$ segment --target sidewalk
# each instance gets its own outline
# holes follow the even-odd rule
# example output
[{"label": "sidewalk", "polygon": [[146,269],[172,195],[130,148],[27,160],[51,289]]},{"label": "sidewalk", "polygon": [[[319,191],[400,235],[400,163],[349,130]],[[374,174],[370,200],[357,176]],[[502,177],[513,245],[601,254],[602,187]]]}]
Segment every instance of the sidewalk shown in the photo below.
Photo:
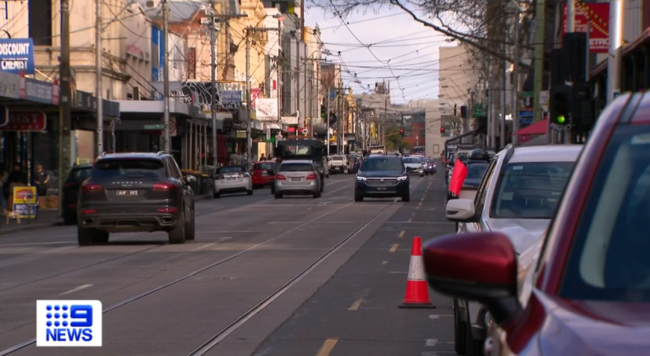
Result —
[{"label": "sidewalk", "polygon": [[38,230],[61,225],[63,224],[62,218],[58,217],[58,210],[40,210],[36,219],[22,219],[19,225],[15,219],[9,219],[8,225],[5,216],[0,216],[0,236],[18,232]]}]

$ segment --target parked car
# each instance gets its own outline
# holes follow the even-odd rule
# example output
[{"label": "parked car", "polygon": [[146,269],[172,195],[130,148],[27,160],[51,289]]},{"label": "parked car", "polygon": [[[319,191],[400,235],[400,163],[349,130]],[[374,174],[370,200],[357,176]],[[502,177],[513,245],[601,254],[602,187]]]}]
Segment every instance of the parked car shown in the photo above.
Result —
[{"label": "parked car", "polygon": [[[582,149],[582,145],[559,145],[524,147],[516,147],[509,145],[490,162],[474,199],[453,199],[448,201],[446,209],[447,218],[451,221],[458,222],[458,233],[473,231],[477,232],[500,231],[508,236],[519,255],[541,238],[549,223],[577,159]],[[486,337],[487,327],[484,317],[485,309],[480,304],[456,297],[454,301],[455,309],[455,347],[457,352],[472,356],[482,354],[482,346]]]},{"label": "parked car", "polygon": [[263,162],[256,162],[251,170],[252,183],[254,188],[266,186],[271,186],[273,183],[276,165],[275,161],[267,161]]},{"label": "parked car", "polygon": [[90,177],[90,174],[92,170],[92,165],[88,164],[78,165],[73,166],[63,186],[63,213],[62,215],[65,225],[72,225],[77,223],[77,205],[79,196],[78,195],[81,184]]},{"label": "parked car", "polygon": [[190,177],[184,178],[173,157],[161,151],[160,153],[119,153],[100,156],[93,166],[88,179],[81,184],[78,205],[78,243],[83,246],[108,242],[110,233],[119,232],[144,232],[163,231],[168,232],[169,243],[178,244],[195,239],[194,202],[194,194],[189,184]]},{"label": "parked car", "polygon": [[218,168],[215,173],[214,184],[214,198],[218,198],[223,194],[228,194],[245,192],[249,195],[253,195],[253,183],[251,175],[243,165],[232,165]]},{"label": "parked car", "polygon": [[410,202],[410,180],[401,157],[389,156],[368,156],[364,161],[359,171],[356,176],[355,189],[355,201],[359,202],[363,201],[365,197],[379,198],[386,197],[401,197],[402,202]]},{"label": "parked car", "polygon": [[323,186],[320,175],[317,168],[312,161],[306,160],[292,160],[290,161],[282,162],[278,167],[274,182],[274,195],[276,199],[280,199],[285,195],[303,195],[307,194],[311,195],[315,198],[320,198],[323,190]]},{"label": "parked car", "polygon": [[650,120],[647,113],[650,108],[650,95],[646,93],[628,93],[620,96],[607,106],[599,117],[565,190],[561,201],[529,268],[521,265],[511,239],[502,233],[489,231],[477,234],[466,234],[438,238],[426,244],[423,253],[427,279],[434,289],[452,296],[481,302],[486,306],[491,329],[485,348],[486,355],[495,356],[517,355],[521,356],[608,355],[647,355],[650,345],[650,286],[650,260],[647,256],[650,245],[647,232],[647,223],[650,217]]}]

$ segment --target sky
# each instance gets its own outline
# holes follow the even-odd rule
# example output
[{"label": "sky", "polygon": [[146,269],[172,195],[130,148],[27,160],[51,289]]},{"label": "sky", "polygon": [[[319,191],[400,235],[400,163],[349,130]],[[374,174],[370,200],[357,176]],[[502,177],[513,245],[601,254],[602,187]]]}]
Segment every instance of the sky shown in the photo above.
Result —
[{"label": "sky", "polygon": [[446,42],[444,36],[416,22],[407,14],[398,9],[385,8],[378,12],[354,13],[342,19],[317,8],[306,8],[305,26],[314,27],[318,25],[321,31],[321,40],[325,47],[332,55],[324,55],[329,61],[341,63],[344,86],[352,88],[355,94],[373,92],[375,82],[390,82],[392,103],[401,104],[420,99],[437,99],[438,91],[438,47],[454,45]]}]

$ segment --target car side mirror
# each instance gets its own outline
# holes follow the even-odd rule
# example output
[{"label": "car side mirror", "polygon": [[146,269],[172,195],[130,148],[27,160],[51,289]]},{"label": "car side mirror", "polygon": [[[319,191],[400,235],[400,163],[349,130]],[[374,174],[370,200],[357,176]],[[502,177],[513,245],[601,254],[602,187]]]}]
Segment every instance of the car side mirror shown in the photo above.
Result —
[{"label": "car side mirror", "polygon": [[496,323],[500,324],[521,310],[521,306],[517,297],[518,269],[516,253],[509,238],[502,233],[485,232],[479,233],[452,234],[436,238],[426,243],[423,249],[423,258],[426,277],[429,284],[433,289],[441,293],[458,298],[477,301],[485,305]]},{"label": "car side mirror", "polygon": [[475,208],[473,200],[465,199],[452,199],[447,202],[446,209],[446,216],[448,220],[458,222],[477,222]]}]

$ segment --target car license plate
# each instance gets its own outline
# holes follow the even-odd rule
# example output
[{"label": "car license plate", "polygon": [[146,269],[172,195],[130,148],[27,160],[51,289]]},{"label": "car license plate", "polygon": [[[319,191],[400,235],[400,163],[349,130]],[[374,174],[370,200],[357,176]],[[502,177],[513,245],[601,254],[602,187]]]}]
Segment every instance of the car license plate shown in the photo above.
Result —
[{"label": "car license plate", "polygon": [[136,190],[117,190],[116,193],[117,196],[136,196],[138,195],[138,191]]},{"label": "car license plate", "polygon": [[378,187],[377,189],[381,191],[383,191],[387,189],[384,187]]},{"label": "car license plate", "polygon": [[227,180],[229,181],[233,181],[237,179],[236,177],[228,177]]},{"label": "car license plate", "polygon": [[301,181],[301,178],[294,178],[290,179],[293,181]]}]

